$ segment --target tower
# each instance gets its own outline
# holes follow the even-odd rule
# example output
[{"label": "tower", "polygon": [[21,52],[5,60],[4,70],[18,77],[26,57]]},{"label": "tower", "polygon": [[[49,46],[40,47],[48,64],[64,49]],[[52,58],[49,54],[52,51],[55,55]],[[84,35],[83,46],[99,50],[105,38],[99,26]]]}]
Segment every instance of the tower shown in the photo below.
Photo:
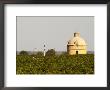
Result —
[{"label": "tower", "polygon": [[45,50],[45,43],[44,46],[44,53],[43,51],[45,57],[46,50],[45,52],[46,48]]},{"label": "tower", "polygon": [[74,35],[75,36],[71,38],[68,42],[67,47],[67,51],[69,55],[82,54],[87,54],[87,45],[85,41],[81,36],[80,38],[80,33],[79,32],[75,32]]}]

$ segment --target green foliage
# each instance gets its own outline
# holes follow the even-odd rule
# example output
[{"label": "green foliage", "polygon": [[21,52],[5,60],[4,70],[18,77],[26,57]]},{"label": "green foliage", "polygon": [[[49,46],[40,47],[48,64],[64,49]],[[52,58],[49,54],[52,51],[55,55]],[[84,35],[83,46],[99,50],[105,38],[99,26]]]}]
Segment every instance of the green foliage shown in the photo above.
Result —
[{"label": "green foliage", "polygon": [[94,56],[93,54],[81,55],[73,55],[73,56],[62,54],[62,55],[50,57],[50,56],[43,57],[45,56],[39,57],[37,55],[31,56],[33,55],[17,55],[16,60],[16,73],[19,74],[93,74],[94,72]]},{"label": "green foliage", "polygon": [[43,57],[43,52],[39,51],[40,52],[37,52],[36,56],[41,57]]},{"label": "green foliage", "polygon": [[20,52],[20,55],[28,55],[28,52],[27,52],[23,50],[23,51]]},{"label": "green foliage", "polygon": [[54,49],[50,49],[46,52],[46,56],[55,56],[55,50]]}]

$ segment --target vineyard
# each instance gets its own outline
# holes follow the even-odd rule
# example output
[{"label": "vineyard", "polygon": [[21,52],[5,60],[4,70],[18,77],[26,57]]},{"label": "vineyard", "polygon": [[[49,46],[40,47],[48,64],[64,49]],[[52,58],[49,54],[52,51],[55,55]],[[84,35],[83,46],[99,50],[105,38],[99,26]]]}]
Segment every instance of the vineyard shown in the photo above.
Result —
[{"label": "vineyard", "polygon": [[45,56],[29,55],[17,55],[16,58],[16,74],[94,74],[94,55],[92,54],[88,54],[84,55],[72,55],[74,56],[66,55],[59,55],[51,56],[47,56],[43,57]]}]

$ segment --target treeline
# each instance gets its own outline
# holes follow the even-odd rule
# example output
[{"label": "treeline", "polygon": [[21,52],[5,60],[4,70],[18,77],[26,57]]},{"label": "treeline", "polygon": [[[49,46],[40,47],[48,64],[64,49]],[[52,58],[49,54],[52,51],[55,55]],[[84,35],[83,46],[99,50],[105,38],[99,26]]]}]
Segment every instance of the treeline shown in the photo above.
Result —
[{"label": "treeline", "polygon": [[[46,56],[48,56],[52,55],[52,56],[56,55],[56,51],[53,49],[48,49],[50,50],[46,51]],[[44,56],[44,53],[41,51],[34,52],[33,50],[33,53],[31,55]],[[20,51],[18,55],[30,55],[28,52],[23,50],[24,51]]]}]

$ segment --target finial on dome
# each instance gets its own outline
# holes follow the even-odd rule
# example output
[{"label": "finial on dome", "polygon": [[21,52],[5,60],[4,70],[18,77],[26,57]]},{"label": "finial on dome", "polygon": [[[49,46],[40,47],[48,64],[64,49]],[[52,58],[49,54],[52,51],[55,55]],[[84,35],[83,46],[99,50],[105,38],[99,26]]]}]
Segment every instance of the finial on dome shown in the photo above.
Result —
[{"label": "finial on dome", "polygon": [[79,32],[75,32],[74,35],[74,37],[79,37],[80,35],[80,33]]}]

